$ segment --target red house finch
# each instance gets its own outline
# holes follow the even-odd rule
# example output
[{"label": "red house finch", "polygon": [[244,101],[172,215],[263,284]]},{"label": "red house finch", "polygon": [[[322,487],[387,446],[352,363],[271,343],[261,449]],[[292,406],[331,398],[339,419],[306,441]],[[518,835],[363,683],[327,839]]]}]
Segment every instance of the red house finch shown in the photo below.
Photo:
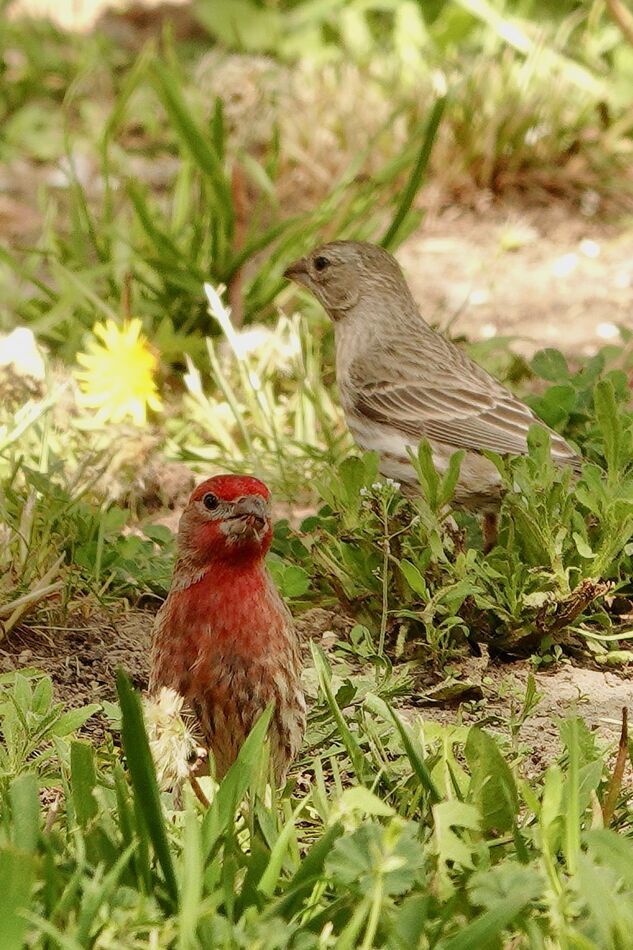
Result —
[{"label": "red house finch", "polygon": [[300,680],[301,666],[299,646],[292,619],[264,566],[264,560],[272,539],[268,488],[256,478],[234,475],[219,475],[205,481],[194,490],[181,517],[178,534],[178,555],[169,593],[156,618],[151,663],[150,694],[167,685],[180,693],[196,717],[215,764],[217,778],[224,776],[257,718],[272,699],[275,705],[270,732],[272,761],[277,781],[282,785],[288,767],[300,748],[305,724],[305,702]]},{"label": "red house finch", "polygon": [[[324,245],[288,267],[284,275],[311,290],[333,321],[335,330],[337,385],[348,425],[359,447],[380,453],[382,473],[415,490],[418,483],[406,449],[415,449],[422,438],[428,438],[437,470],[445,471],[451,455],[460,448],[466,451],[454,497],[459,506],[493,513],[499,505],[502,484],[496,467],[480,453],[485,449],[508,455],[527,454],[527,429],[538,420],[531,410],[451,342],[431,329],[421,316],[395,259],[385,249],[363,242],[341,241]],[[552,457],[577,469],[581,460],[558,434],[550,430]]]}]

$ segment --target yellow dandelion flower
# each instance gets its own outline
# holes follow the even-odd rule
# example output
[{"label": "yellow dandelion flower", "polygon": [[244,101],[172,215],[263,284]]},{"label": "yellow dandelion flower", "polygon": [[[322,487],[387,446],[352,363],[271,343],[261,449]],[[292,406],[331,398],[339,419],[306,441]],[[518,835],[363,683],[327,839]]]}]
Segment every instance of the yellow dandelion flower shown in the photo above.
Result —
[{"label": "yellow dandelion flower", "polygon": [[116,423],[130,417],[135,425],[141,426],[145,424],[148,410],[161,411],[162,405],[155,379],[159,362],[141,331],[141,320],[133,319],[118,325],[113,319],[93,326],[93,338],[88,344],[85,352],[77,353],[77,361],[82,368],[75,372],[81,391],[79,402],[83,407],[97,410],[96,421],[101,424],[108,421]]}]

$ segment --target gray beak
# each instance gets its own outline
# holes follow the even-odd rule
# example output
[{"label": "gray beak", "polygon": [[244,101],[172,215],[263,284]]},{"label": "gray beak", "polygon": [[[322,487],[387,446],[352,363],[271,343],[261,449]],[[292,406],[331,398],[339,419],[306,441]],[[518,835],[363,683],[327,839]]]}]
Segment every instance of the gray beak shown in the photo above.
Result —
[{"label": "gray beak", "polygon": [[243,533],[244,529],[249,529],[254,533],[260,533],[267,523],[269,515],[267,502],[260,495],[248,495],[238,498],[234,504],[233,511],[230,522],[235,524],[235,530],[239,533]]},{"label": "gray beak", "polygon": [[302,258],[290,264],[285,270],[283,275],[286,279],[294,281],[300,284],[306,284],[309,277],[309,271],[306,258]]}]

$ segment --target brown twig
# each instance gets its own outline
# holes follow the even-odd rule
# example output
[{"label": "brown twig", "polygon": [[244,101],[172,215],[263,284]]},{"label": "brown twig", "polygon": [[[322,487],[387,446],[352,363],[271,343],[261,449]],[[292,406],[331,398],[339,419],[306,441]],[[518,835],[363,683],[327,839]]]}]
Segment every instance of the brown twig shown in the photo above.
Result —
[{"label": "brown twig", "polygon": [[547,615],[546,607],[536,621],[537,626],[541,635],[552,635],[574,622],[592,602],[605,594],[611,589],[612,585],[608,582],[586,578],[563,600],[557,604],[553,617]]},{"label": "brown twig", "polygon": [[63,793],[60,790],[51,804],[47,814],[44,829],[44,834],[49,834],[51,831],[54,823],[59,813],[61,801],[63,797]]},{"label": "brown twig", "polygon": [[610,779],[605,800],[602,809],[603,822],[605,827],[608,827],[612,819],[620,792],[627,758],[628,748],[628,711],[625,706],[622,710],[622,724],[618,752],[614,769]]}]

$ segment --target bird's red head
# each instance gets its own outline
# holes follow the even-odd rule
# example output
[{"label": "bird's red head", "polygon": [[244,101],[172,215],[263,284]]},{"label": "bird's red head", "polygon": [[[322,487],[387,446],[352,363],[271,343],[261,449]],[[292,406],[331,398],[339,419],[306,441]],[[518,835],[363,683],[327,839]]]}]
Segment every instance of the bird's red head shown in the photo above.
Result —
[{"label": "bird's red head", "polygon": [[178,537],[180,554],[198,566],[217,561],[232,561],[261,560],[269,549],[272,537],[272,526],[269,503],[270,493],[265,484],[255,477],[229,474],[215,476],[198,485],[192,494],[181,518]]}]

